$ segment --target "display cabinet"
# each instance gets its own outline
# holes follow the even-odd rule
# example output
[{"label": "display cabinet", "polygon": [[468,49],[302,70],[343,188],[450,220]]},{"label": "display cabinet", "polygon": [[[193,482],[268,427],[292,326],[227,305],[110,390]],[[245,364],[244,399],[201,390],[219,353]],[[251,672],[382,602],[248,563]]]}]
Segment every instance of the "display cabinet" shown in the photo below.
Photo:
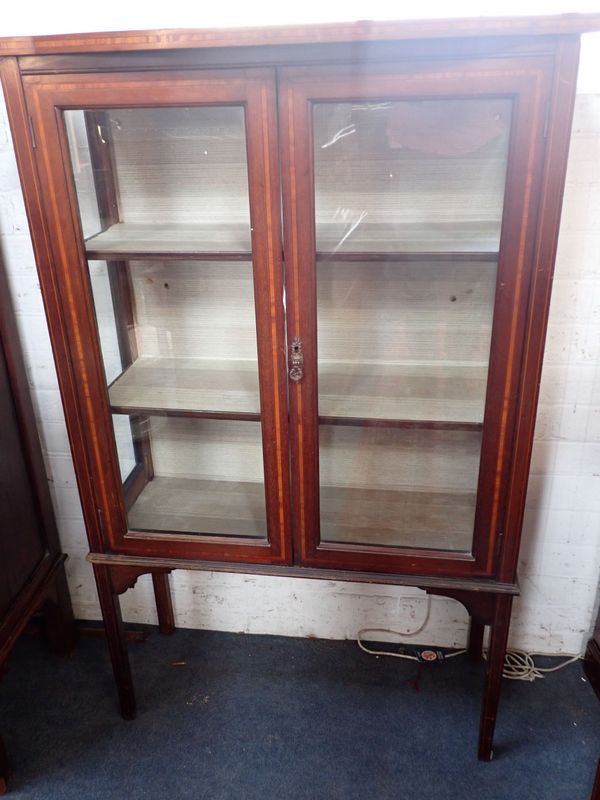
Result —
[{"label": "display cabinet", "polygon": [[489,760],[512,602],[517,590],[516,567],[575,87],[579,32],[600,26],[596,16],[351,25],[230,31],[169,31],[0,41],[4,84],[40,273],[102,609],[124,716],[133,716],[135,707],[117,597],[143,573],[152,573],[162,630],[173,629],[167,574],[177,568],[225,570],[413,585],[461,601],[472,615],[469,653],[480,657],[484,625],[491,625],[479,754]]},{"label": "display cabinet", "polygon": [[[76,632],[64,564],[66,557],[61,550],[26,374],[7,278],[0,257],[0,583],[0,671],[2,671],[19,637],[35,614],[41,611],[42,627],[48,644],[54,652],[69,653],[75,645]],[[7,791],[10,769],[0,727],[0,796]],[[27,691],[35,692],[35,687],[27,687]]]}]

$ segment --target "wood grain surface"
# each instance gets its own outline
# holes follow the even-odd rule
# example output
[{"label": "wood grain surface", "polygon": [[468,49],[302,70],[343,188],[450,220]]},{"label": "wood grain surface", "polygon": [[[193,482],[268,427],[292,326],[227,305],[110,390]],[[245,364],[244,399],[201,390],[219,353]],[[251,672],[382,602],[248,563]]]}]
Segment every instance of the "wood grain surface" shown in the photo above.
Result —
[{"label": "wood grain surface", "polygon": [[18,55],[39,54],[152,50],[173,50],[183,48],[205,48],[280,45],[311,43],[356,42],[384,40],[398,40],[509,36],[531,36],[581,33],[600,29],[600,13],[537,16],[495,17],[482,16],[457,18],[392,21],[378,21],[368,20],[308,25],[196,29],[162,29],[156,30],[11,37],[0,39],[0,55]]}]

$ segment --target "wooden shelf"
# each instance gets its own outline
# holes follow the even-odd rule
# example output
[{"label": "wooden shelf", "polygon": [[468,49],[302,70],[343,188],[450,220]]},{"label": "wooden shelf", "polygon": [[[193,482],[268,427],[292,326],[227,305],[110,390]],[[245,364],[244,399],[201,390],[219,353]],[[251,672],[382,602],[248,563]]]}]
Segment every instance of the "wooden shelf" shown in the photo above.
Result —
[{"label": "wooden shelf", "polygon": [[468,493],[428,492],[322,486],[320,492],[321,542],[344,543],[418,548],[467,552],[471,552],[474,524],[475,494]]},{"label": "wooden shelf", "polygon": [[[415,366],[321,363],[319,369],[319,419],[322,424],[462,430],[481,430],[487,374],[484,367]],[[257,362],[195,359],[173,359],[140,357],[108,388],[112,413],[253,420],[260,420]]]},{"label": "wooden shelf", "polygon": [[[498,257],[497,233],[490,226],[473,224],[459,229],[455,226],[409,227],[375,224],[361,224],[344,240],[348,226],[325,222],[317,226],[317,260],[357,261],[450,260],[496,262]],[[86,240],[86,254],[90,260],[141,260],[154,259],[169,260],[186,259],[247,261],[252,259],[249,225],[143,225],[120,222]]]},{"label": "wooden shelf", "polygon": [[138,414],[256,420],[260,420],[260,408],[257,363],[252,361],[233,361],[180,358],[176,359],[140,357],[109,387],[109,397],[113,413]]},{"label": "wooden shelf", "polygon": [[482,424],[488,370],[481,366],[437,366],[319,362],[319,410],[321,422],[327,424],[366,424],[395,427],[417,427],[446,429],[479,430]]},{"label": "wooden shelf", "polygon": [[[466,552],[471,550],[474,520],[475,494],[464,494],[385,490],[326,486],[320,488],[321,536],[323,542],[435,549]],[[266,539],[264,486],[259,483],[210,480],[156,476],[144,488],[128,513],[128,523],[131,530],[157,531],[238,536]]]},{"label": "wooden shelf", "polygon": [[234,537],[241,536],[256,539],[267,539],[264,485],[258,483],[195,479],[155,476],[143,489],[128,513],[129,529],[151,531],[167,531],[196,534],[202,533]]},{"label": "wooden shelf", "polygon": [[251,260],[250,227],[245,225],[171,225],[167,226],[118,223],[104,231],[86,240],[86,252],[89,259],[104,260],[160,259],[164,260],[185,259],[220,260]]},{"label": "wooden shelf", "polygon": [[342,223],[322,223],[316,226],[317,260],[340,260],[376,261],[425,259],[438,260],[497,261],[499,241],[497,225],[472,222],[461,225],[455,224],[412,225],[368,223],[362,223],[352,230],[350,225]]}]

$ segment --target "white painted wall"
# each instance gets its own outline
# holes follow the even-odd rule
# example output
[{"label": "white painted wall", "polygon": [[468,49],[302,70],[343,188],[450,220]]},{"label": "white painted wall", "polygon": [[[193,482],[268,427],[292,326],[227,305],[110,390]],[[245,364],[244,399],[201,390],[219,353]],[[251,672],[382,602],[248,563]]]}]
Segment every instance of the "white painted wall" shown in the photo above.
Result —
[{"label": "white painted wall", "polygon": [[[575,653],[581,651],[591,625],[600,574],[600,59],[599,36],[584,36],[584,44],[540,404],[521,555],[522,595],[516,605],[511,631],[512,645],[549,653]],[[387,627],[407,632],[421,624],[427,602],[418,590],[343,583],[209,573],[176,572],[171,575],[177,624],[183,627],[332,638],[351,638],[364,626]],[[0,244],[7,266],[62,543],[69,557],[67,568],[76,616],[87,619],[100,619],[91,568],[85,561],[86,539],[49,340],[5,110],[0,103]],[[270,10],[253,3],[251,20],[243,3],[234,17],[229,3],[227,19],[218,9],[197,11],[177,1],[159,6],[111,1],[95,6],[66,3],[16,5],[0,22],[0,35],[156,27],[256,24],[394,16],[394,3],[360,1],[327,4],[326,12],[310,1],[297,10]],[[415,640],[446,647],[463,645],[468,627],[467,614],[459,604],[434,597],[430,622]],[[150,579],[146,576],[121,599],[126,621],[156,622]],[[495,13],[549,13],[597,10],[597,2],[515,2],[511,0]],[[473,0],[452,4],[455,15],[481,13]],[[420,6],[418,16],[444,15],[444,9],[431,2]],[[486,14],[494,13],[492,5],[486,5]]]}]

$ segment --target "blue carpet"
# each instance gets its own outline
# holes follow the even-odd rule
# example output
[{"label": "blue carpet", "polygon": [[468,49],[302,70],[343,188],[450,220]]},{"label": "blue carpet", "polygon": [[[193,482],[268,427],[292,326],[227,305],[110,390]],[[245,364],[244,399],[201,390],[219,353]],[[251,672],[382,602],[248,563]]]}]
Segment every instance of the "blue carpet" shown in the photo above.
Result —
[{"label": "blue carpet", "polygon": [[600,747],[600,709],[578,663],[533,684],[504,681],[493,763],[483,764],[475,760],[483,668],[459,657],[439,665],[425,665],[416,686],[417,664],[363,654],[354,643],[183,631],[165,639],[152,629],[146,643],[129,643],[138,699],[138,719],[127,723],[119,718],[104,639],[81,639],[73,656],[66,659],[46,654],[42,640],[32,637],[21,639],[0,682],[0,726],[13,768],[9,798],[60,800],[192,798],[199,800],[401,800],[426,797],[435,800],[588,800]]}]

